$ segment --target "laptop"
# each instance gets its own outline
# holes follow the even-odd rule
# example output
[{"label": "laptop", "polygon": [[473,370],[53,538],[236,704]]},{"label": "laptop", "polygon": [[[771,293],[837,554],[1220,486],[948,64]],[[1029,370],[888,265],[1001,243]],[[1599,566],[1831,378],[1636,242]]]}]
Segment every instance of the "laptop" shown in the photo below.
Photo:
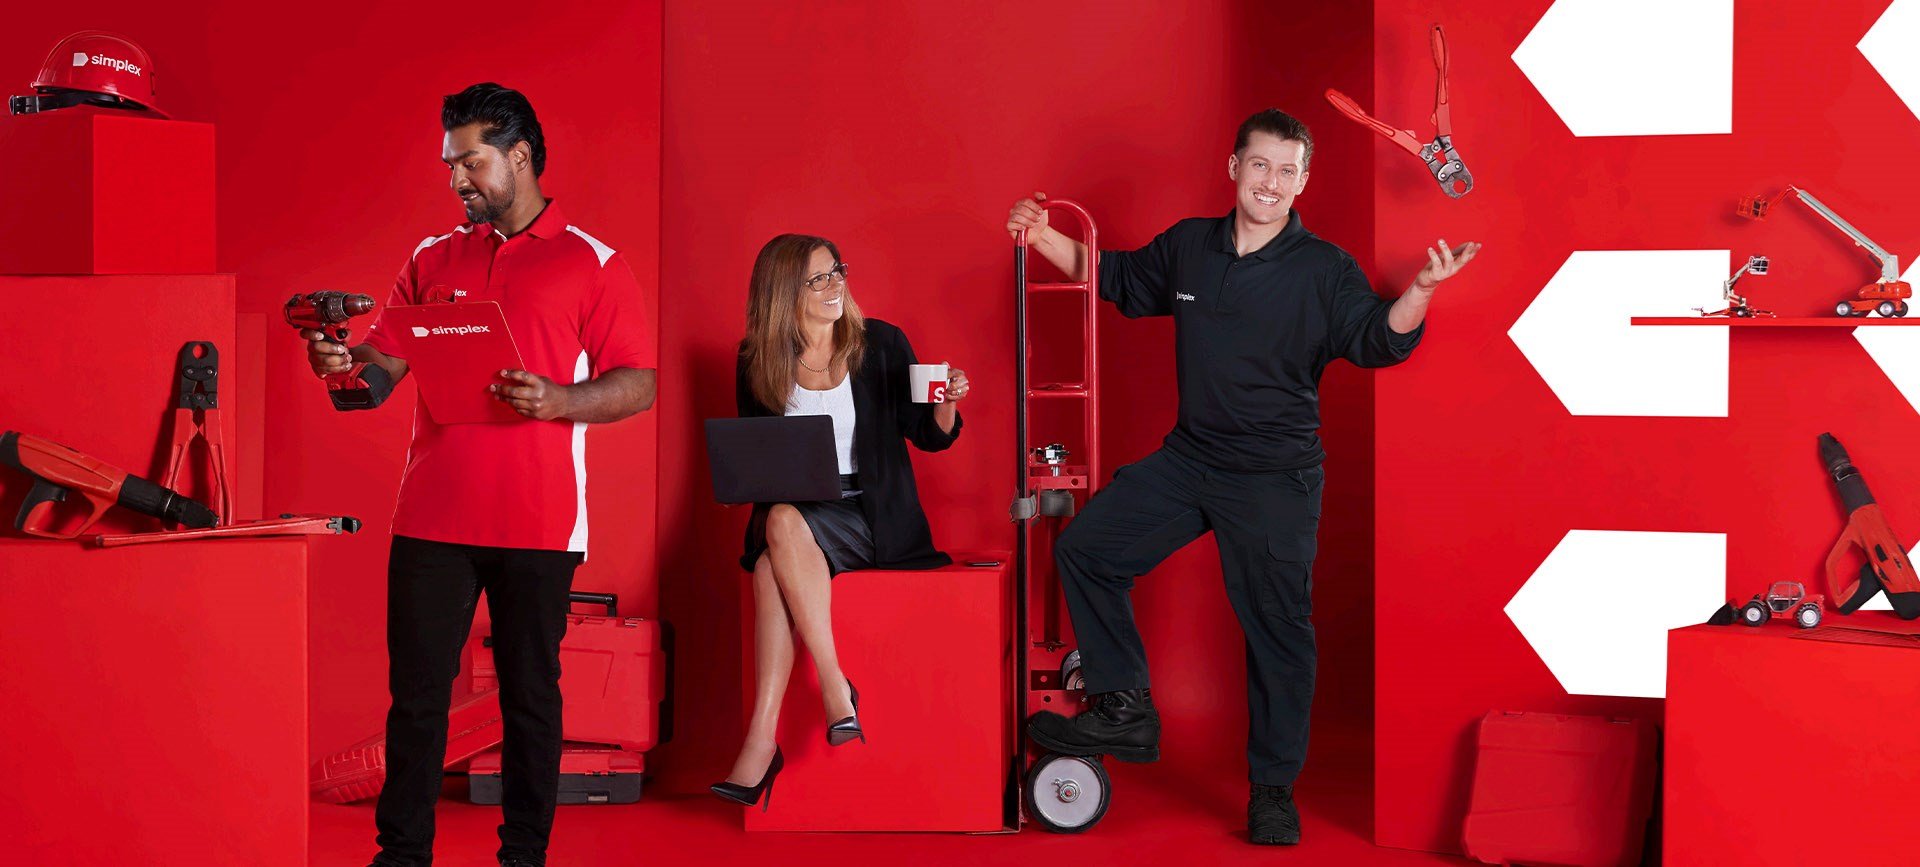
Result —
[{"label": "laptop", "polygon": [[705,423],[714,494],[721,504],[829,501],[842,497],[831,417],[823,415],[708,419]]},{"label": "laptop", "polygon": [[383,312],[381,324],[399,345],[398,356],[406,360],[429,416],[438,424],[448,424],[525,421],[524,417],[488,390],[490,385],[506,382],[499,377],[499,371],[526,369],[497,301],[388,306]]}]

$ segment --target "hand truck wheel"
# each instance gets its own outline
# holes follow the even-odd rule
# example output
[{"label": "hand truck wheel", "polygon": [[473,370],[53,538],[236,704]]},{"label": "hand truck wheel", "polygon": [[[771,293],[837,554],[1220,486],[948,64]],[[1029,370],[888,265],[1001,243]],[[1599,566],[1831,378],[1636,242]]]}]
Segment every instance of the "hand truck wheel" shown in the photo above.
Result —
[{"label": "hand truck wheel", "polygon": [[1079,833],[1096,825],[1104,816],[1110,803],[1111,783],[1098,758],[1050,754],[1045,754],[1034,762],[1026,777],[1023,797],[1027,814],[1046,829],[1058,833]]},{"label": "hand truck wheel", "polygon": [[1084,691],[1085,686],[1081,663],[1081,657],[1079,649],[1068,653],[1061,665],[1061,688],[1070,691]]}]

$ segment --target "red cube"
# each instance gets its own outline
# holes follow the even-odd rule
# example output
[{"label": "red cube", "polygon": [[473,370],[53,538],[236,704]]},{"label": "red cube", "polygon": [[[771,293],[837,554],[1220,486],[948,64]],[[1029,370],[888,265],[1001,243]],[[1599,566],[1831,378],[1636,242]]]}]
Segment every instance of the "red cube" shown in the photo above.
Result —
[{"label": "red cube", "polygon": [[1693,626],[1669,633],[1665,758],[1664,863],[1767,865],[1910,865],[1916,861],[1914,844],[1905,832],[1904,810],[1920,787],[1920,743],[1908,733],[1920,710],[1920,624],[1899,621],[1889,613],[1860,612],[1807,631],[1780,622],[1759,628]]},{"label": "red cube", "polygon": [[0,659],[0,693],[7,697],[8,711],[0,716],[0,742],[11,745],[0,803],[7,830],[5,863],[118,865],[183,863],[245,867],[308,864],[307,618],[308,542],[302,538],[185,541],[102,550],[46,540],[0,539]]},{"label": "red cube", "polygon": [[[838,657],[861,694],[860,718],[868,739],[829,748],[818,683],[802,643],[796,647],[796,664],[782,711],[778,740],[786,761],[769,810],[748,809],[744,818],[749,831],[992,831],[1004,828],[1003,799],[1012,758],[1009,733],[1011,568],[1008,554],[955,555],[955,565],[928,571],[858,571],[834,578],[832,606]],[[747,708],[752,708],[752,593],[749,576],[743,602]],[[994,566],[972,567],[967,562],[996,562]],[[895,796],[905,782],[911,793]]]},{"label": "red cube", "polygon": [[7,199],[15,205],[0,210],[0,274],[205,274],[215,272],[215,134],[211,124],[136,117],[102,109],[74,108],[0,120],[0,165],[9,166]]}]

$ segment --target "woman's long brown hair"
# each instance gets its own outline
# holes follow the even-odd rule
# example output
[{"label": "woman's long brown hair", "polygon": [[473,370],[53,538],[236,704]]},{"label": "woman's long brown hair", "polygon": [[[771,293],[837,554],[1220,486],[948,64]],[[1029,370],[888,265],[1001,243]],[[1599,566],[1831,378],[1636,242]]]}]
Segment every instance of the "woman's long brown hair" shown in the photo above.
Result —
[{"label": "woman's long brown hair", "polygon": [[[824,237],[784,233],[767,242],[758,255],[750,278],[747,331],[740,347],[752,393],[761,406],[774,413],[782,413],[796,383],[796,362],[805,345],[800,328],[809,262],[814,251],[825,247],[838,265],[842,259],[836,246]],[[842,315],[833,327],[834,352],[831,361],[851,372],[860,369],[865,349],[864,321],[850,291],[843,291]]]}]

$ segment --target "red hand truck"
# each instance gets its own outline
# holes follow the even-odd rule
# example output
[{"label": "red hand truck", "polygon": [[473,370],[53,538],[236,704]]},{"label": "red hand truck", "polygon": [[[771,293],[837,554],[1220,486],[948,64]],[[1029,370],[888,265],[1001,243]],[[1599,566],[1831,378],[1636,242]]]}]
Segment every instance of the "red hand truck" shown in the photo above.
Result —
[{"label": "red hand truck", "polygon": [[[1071,715],[1084,701],[1077,650],[1069,650],[1071,631],[1052,554],[1053,542],[1084,499],[1091,497],[1100,478],[1096,308],[1098,299],[1098,250],[1096,225],[1084,207],[1067,199],[1041,201],[1043,209],[1070,212],[1078,221],[1087,257],[1085,282],[1029,282],[1027,234],[1023,231],[1016,237],[1015,258],[1018,405],[1017,420],[1018,473],[1011,519],[1019,525],[1016,542],[1017,632],[1023,645],[1016,657],[1017,727],[1034,711],[1050,710]],[[1076,833],[1096,825],[1107,811],[1112,787],[1099,758],[1058,755],[1030,749],[1021,754],[1030,760],[1022,788],[1021,815],[1055,832]],[[1031,367],[1034,354],[1029,302],[1035,298],[1065,296],[1079,301],[1082,328],[1078,380],[1034,383]],[[1045,407],[1044,433],[1034,434],[1034,409]],[[1065,336],[1064,328],[1040,329],[1049,336]],[[1084,463],[1066,463],[1076,453]]]}]

